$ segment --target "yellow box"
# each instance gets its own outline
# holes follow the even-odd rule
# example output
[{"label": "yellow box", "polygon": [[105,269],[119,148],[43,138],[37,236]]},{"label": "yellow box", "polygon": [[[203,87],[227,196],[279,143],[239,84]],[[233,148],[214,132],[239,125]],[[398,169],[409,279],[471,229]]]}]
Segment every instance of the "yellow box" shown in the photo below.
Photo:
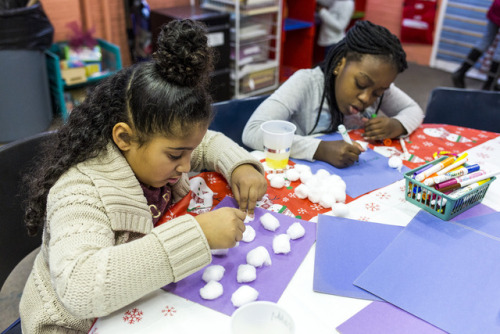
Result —
[{"label": "yellow box", "polygon": [[73,68],[61,69],[61,75],[67,85],[72,85],[82,83],[87,81],[86,70],[84,67],[80,67],[76,68]]}]

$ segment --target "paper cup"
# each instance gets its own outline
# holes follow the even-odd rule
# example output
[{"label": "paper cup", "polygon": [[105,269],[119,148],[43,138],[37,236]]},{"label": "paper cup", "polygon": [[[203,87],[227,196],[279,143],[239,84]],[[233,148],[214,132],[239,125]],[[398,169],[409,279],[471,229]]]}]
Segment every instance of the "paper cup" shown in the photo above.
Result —
[{"label": "paper cup", "polygon": [[263,140],[266,163],[269,168],[276,169],[283,169],[287,166],[296,126],[291,122],[279,120],[275,120],[271,121],[268,121],[261,124],[261,129],[263,133]]},{"label": "paper cup", "polygon": [[280,306],[275,303],[267,301],[257,301],[243,305],[233,313],[230,324],[231,328],[230,334],[295,334],[295,325],[291,316]]}]

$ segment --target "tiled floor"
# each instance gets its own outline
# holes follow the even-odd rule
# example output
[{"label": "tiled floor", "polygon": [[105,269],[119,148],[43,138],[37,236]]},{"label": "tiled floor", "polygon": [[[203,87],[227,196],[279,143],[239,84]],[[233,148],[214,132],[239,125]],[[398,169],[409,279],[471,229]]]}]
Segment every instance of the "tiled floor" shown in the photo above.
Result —
[{"label": "tiled floor", "polygon": [[[439,86],[451,86],[450,74],[446,72],[419,65],[415,63],[411,63],[409,69],[403,73],[399,75],[396,81],[396,85],[408,93],[411,97],[415,99],[423,109],[425,109],[429,95],[433,88]],[[0,292],[0,330],[4,329],[18,317],[17,307],[24,283],[31,268],[34,258],[34,254],[25,259],[8,280]],[[480,81],[473,79],[467,79],[468,87],[479,89],[481,85]],[[61,123],[60,118],[56,117],[51,125],[50,129],[57,128]]]}]

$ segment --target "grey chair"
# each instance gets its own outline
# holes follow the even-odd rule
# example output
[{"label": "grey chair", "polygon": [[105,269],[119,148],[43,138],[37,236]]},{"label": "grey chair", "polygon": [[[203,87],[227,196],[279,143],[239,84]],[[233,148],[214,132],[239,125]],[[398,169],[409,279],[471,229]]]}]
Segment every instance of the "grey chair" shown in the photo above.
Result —
[{"label": "grey chair", "polygon": [[428,100],[426,111],[426,115],[424,119],[424,123],[430,123],[447,124],[494,132],[500,132],[500,92],[479,90],[463,89],[444,87],[438,87],[433,89]]},{"label": "grey chair", "polygon": [[[2,254],[2,259],[0,262],[0,287],[3,286],[7,278],[12,271],[21,260],[41,245],[41,233],[36,237],[29,237],[26,229],[24,225],[24,213],[23,200],[26,196],[22,192],[24,188],[21,186],[23,177],[36,162],[41,153],[42,146],[54,136],[56,132],[45,132],[23,139],[17,140],[0,147],[0,225],[2,228],[0,235],[0,254]],[[18,319],[2,333],[21,333],[20,320]]]},{"label": "grey chair", "polygon": [[215,111],[215,117],[209,128],[209,129],[221,132],[241,146],[248,150],[250,149],[242,143],[242,132],[248,120],[254,111],[269,95],[264,95],[262,96],[257,96],[218,102],[213,104],[213,107]]}]

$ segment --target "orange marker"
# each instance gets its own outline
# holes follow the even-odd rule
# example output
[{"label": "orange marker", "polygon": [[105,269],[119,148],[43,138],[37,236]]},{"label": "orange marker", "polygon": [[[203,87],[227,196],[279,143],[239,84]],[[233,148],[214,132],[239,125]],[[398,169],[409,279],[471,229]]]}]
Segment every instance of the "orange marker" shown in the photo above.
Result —
[{"label": "orange marker", "polygon": [[432,167],[419,174],[415,177],[415,180],[420,182],[431,175],[439,171],[453,163],[455,159],[454,157],[449,157],[444,160],[438,163]]}]

